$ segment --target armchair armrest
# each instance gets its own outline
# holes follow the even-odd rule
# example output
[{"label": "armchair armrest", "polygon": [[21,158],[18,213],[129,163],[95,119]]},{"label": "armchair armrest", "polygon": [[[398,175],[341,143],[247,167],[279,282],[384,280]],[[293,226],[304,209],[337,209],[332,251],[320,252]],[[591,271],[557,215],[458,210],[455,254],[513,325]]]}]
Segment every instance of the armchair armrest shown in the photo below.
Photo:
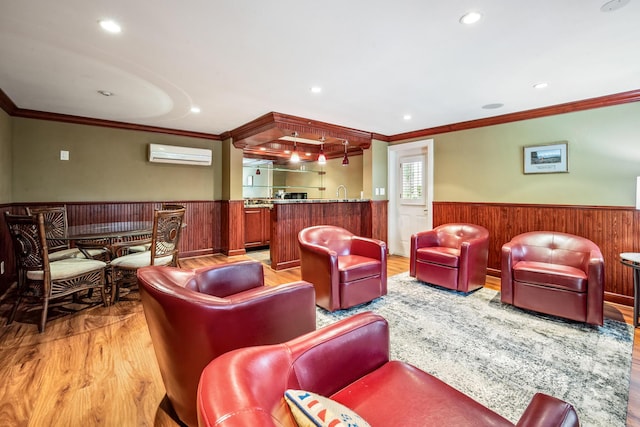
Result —
[{"label": "armchair armrest", "polygon": [[587,270],[587,281],[588,285],[587,296],[587,323],[596,324],[602,325],[604,320],[604,260],[600,250],[591,250]]},{"label": "armchair armrest", "polygon": [[354,254],[364,256],[382,261],[386,255],[386,243],[379,240],[357,236],[353,236],[351,244],[351,253]]},{"label": "armchair armrest", "polygon": [[459,266],[459,284],[467,283],[475,286],[484,285],[486,277],[486,269],[488,257],[488,247],[489,245],[488,238],[482,237],[470,239],[461,243],[460,249]]},{"label": "armchair armrest", "polygon": [[541,393],[536,393],[515,427],[579,427],[578,415],[572,405],[568,403],[548,395]]},{"label": "armchair armrest", "polygon": [[309,243],[300,244],[301,272],[301,279],[314,283],[316,295],[316,302],[323,307],[329,307],[334,310],[338,308],[340,300],[339,289],[338,253],[325,247]]},{"label": "armchair armrest", "polygon": [[416,233],[411,236],[412,243],[415,242],[415,249],[418,249],[422,247],[439,246],[437,232],[433,229],[431,230],[423,231]]},{"label": "armchair armrest", "polygon": [[514,244],[506,243],[501,247],[501,302],[509,304],[513,304],[513,280],[512,269],[514,261],[512,248]]}]

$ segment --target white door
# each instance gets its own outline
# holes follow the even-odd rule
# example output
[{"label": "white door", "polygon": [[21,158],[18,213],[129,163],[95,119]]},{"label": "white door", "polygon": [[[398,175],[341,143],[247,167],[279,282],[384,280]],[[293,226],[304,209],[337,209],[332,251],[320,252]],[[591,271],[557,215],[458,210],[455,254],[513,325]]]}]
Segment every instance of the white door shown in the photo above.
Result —
[{"label": "white door", "polygon": [[421,141],[389,147],[389,185],[389,214],[388,235],[389,251],[393,254],[409,257],[411,235],[419,231],[432,229],[432,216],[431,207],[433,199],[433,139],[429,140]]}]

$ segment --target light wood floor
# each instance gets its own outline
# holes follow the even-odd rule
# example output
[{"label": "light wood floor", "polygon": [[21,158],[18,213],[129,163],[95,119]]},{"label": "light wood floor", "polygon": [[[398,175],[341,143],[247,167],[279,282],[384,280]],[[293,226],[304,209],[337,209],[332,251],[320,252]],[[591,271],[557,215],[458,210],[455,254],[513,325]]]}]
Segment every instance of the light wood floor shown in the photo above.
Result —
[{"label": "light wood floor", "polygon": [[[163,409],[164,389],[137,293],[133,292],[114,306],[105,308],[98,305],[87,307],[78,305],[65,308],[80,310],[71,314],[54,309],[43,334],[37,334],[37,311],[31,315],[20,318],[10,326],[5,326],[9,303],[6,296],[0,296],[0,350],[0,426],[133,426],[164,426],[173,427],[177,425]],[[628,419],[627,426],[640,427],[640,348],[637,329],[634,344]],[[299,268],[277,272],[265,267],[266,284],[274,285],[300,280]],[[182,260],[183,267],[192,268],[247,258],[245,256],[229,257],[217,255]],[[612,319],[631,321],[631,308],[606,303],[606,315]],[[394,275],[408,270],[408,259],[391,255],[388,264],[388,275]],[[499,279],[488,277],[487,287],[499,290]]]}]

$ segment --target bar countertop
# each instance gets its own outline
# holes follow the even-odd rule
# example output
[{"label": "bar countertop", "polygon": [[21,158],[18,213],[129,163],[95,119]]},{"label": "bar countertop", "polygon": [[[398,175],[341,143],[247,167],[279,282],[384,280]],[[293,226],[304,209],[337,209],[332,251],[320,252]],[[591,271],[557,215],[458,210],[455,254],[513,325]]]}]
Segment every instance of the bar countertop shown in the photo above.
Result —
[{"label": "bar countertop", "polygon": [[367,202],[370,200],[368,199],[351,198],[353,199],[248,199],[244,201],[244,206],[252,208],[271,208],[275,204],[290,204],[313,203],[333,203],[340,202],[338,203],[353,202]]}]

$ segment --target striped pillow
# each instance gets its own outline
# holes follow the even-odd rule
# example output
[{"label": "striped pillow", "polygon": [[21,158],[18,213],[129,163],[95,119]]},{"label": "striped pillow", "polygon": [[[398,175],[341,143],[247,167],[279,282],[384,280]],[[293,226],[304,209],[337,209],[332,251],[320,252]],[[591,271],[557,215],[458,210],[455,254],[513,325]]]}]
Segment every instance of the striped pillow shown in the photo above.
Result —
[{"label": "striped pillow", "polygon": [[314,393],[302,390],[291,390],[286,390],[284,396],[299,427],[369,427],[371,426],[352,410],[339,403],[327,398]]}]

